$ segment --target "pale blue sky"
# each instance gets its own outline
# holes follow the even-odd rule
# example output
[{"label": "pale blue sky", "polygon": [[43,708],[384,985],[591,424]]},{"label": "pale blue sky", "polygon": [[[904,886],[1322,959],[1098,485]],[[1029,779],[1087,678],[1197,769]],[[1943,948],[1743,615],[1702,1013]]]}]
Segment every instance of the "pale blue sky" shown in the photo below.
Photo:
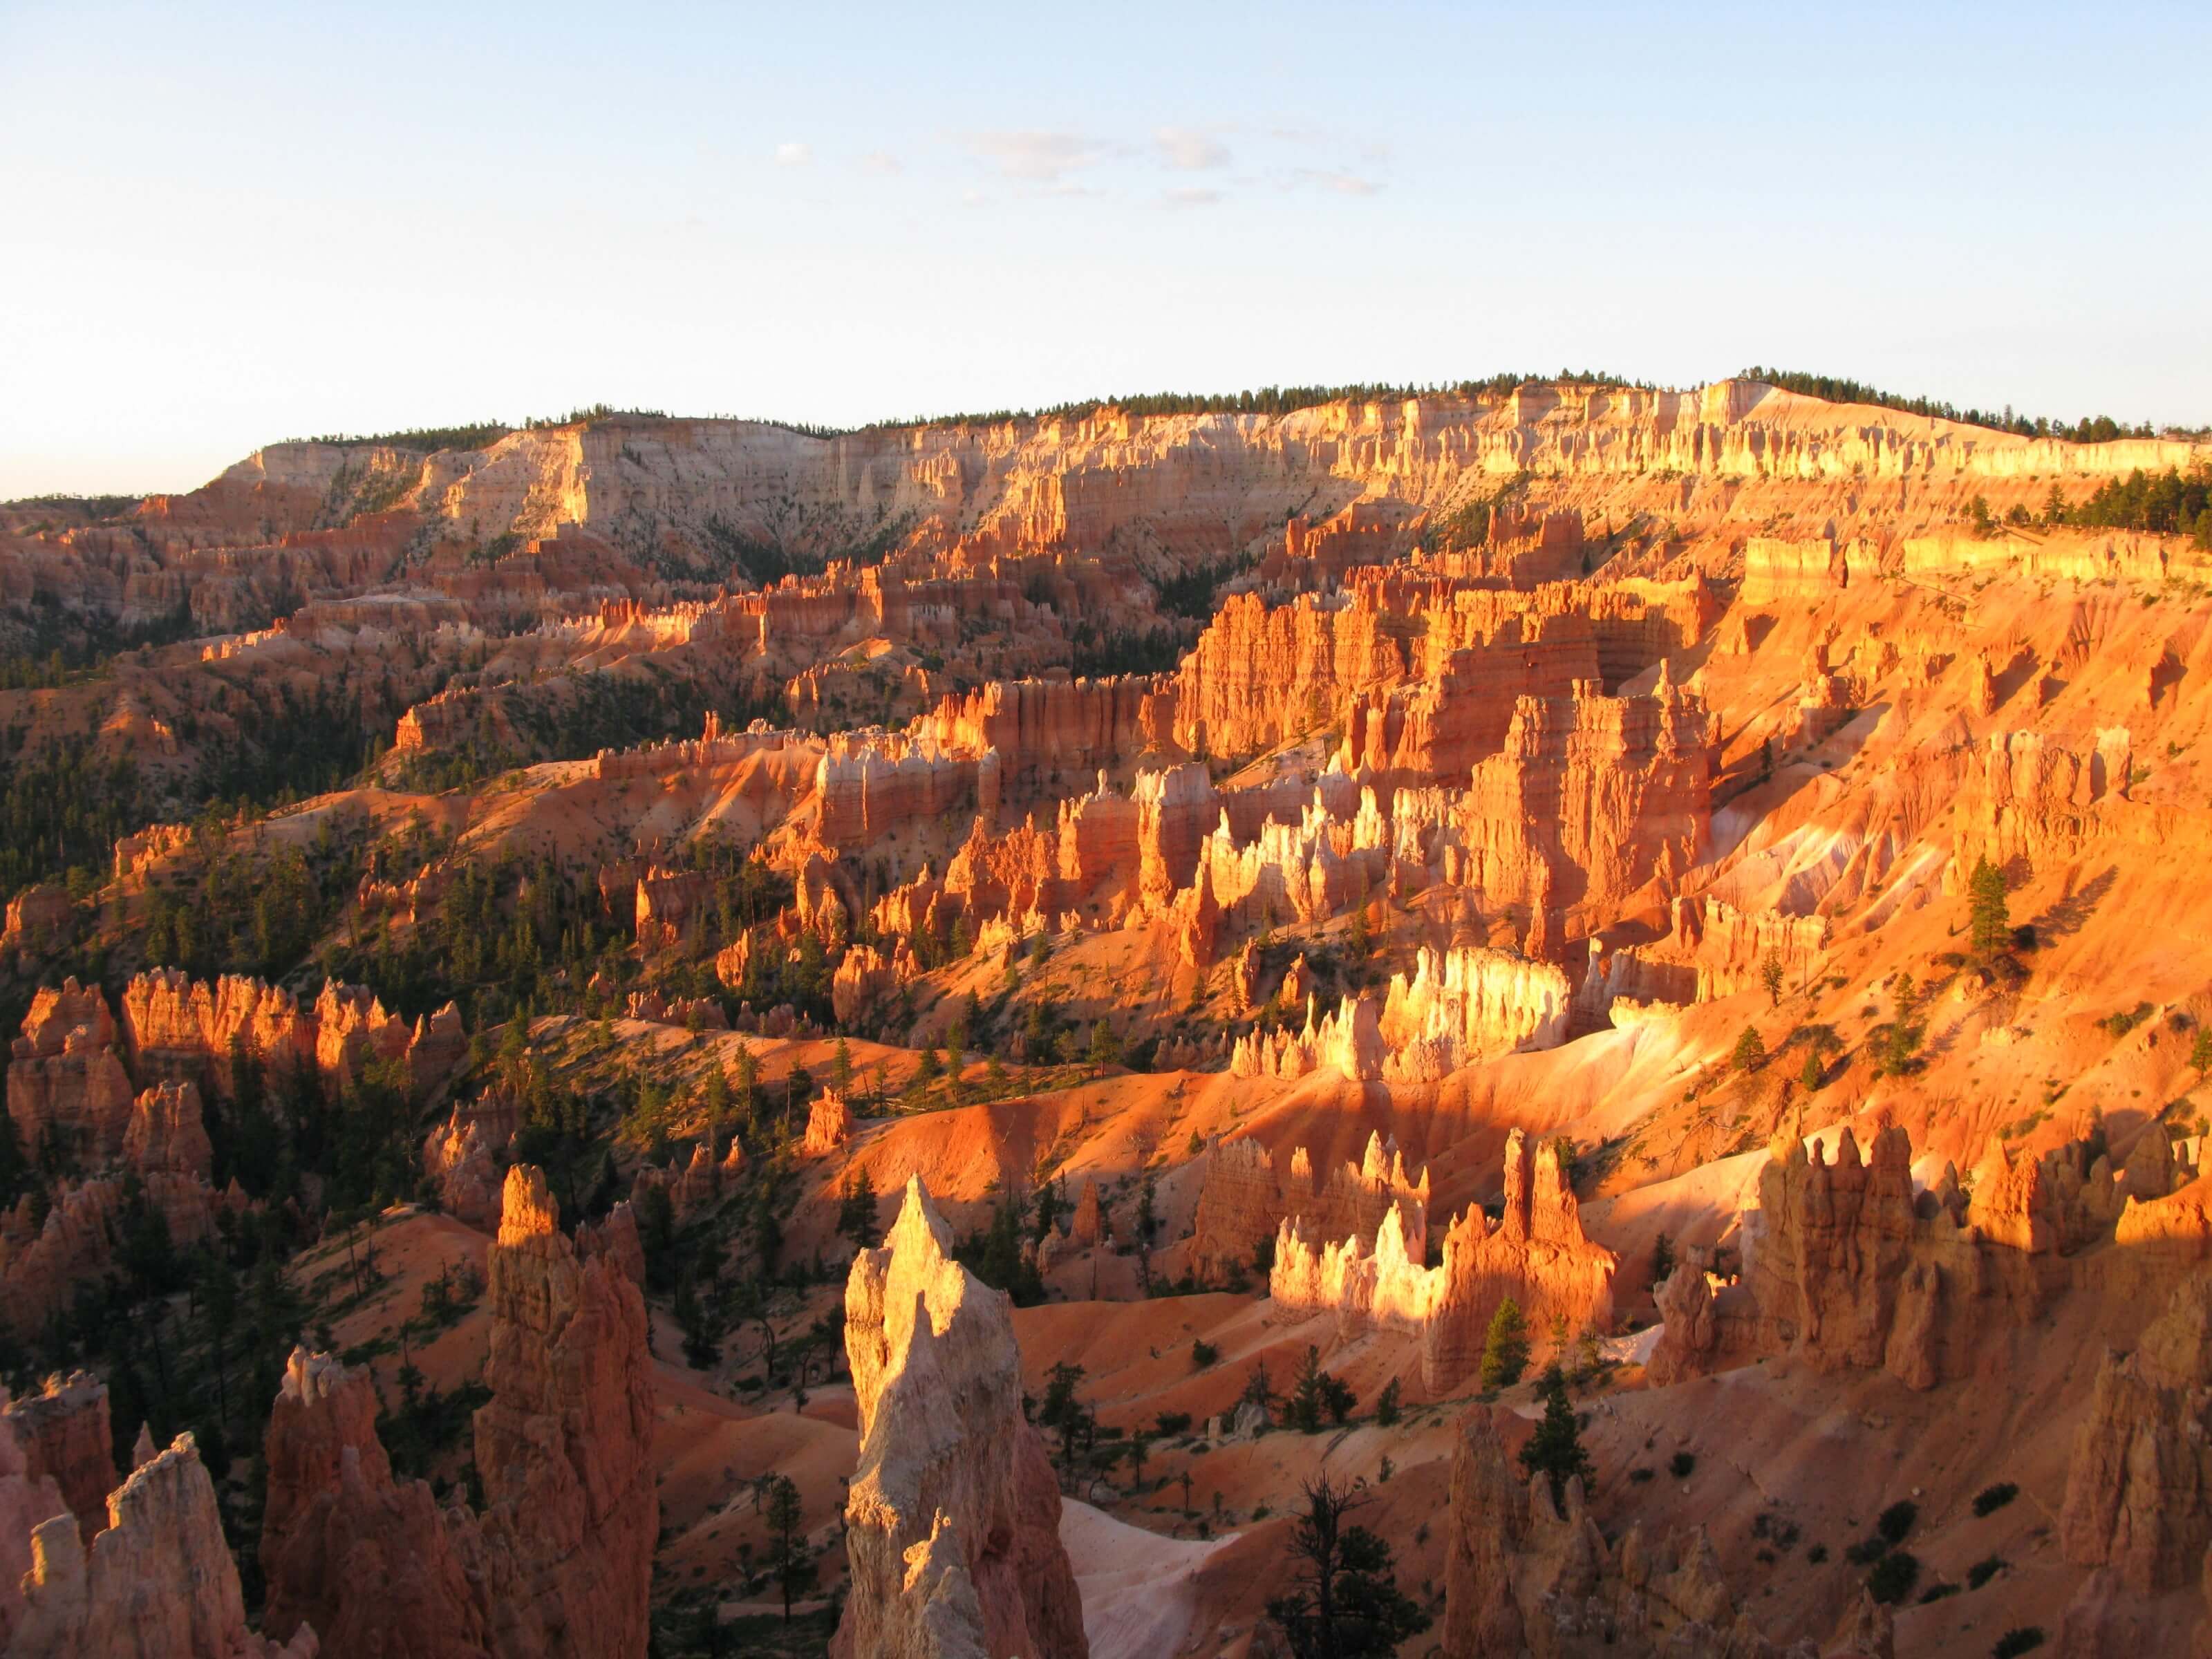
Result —
[{"label": "pale blue sky", "polygon": [[2200,5],[1446,6],[1344,4],[1025,6],[106,5],[0,3],[0,498],[46,489],[184,489],[280,436],[556,412],[590,401],[837,422],[1125,392],[1357,380],[1430,380],[1576,366],[1688,385],[1763,361],[2051,416],[2212,422],[2212,9]]}]

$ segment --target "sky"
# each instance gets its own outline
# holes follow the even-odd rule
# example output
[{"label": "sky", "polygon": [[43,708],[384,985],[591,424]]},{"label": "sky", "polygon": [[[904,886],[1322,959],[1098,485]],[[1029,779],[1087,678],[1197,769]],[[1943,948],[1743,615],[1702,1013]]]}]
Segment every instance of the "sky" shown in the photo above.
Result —
[{"label": "sky", "polygon": [[838,424],[1143,392],[1358,381],[1429,382],[1575,368],[1687,386],[1761,363],[1856,377],[1895,391],[2058,417],[2212,423],[2212,6],[1489,4],[747,5],[110,5],[0,0],[0,495],[190,489],[266,441],[557,413],[590,404]]}]

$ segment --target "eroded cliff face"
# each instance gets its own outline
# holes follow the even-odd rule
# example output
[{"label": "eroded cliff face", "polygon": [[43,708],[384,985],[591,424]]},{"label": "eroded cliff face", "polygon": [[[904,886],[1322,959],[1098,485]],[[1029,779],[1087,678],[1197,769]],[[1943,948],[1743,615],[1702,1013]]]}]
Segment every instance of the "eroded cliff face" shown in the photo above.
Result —
[{"label": "eroded cliff face", "polygon": [[1207,1149],[1191,1249],[1194,1268],[1217,1282],[1241,1272],[1255,1260],[1255,1249],[1292,1217],[1300,1218],[1310,1232],[1331,1239],[1358,1237],[1370,1245],[1388,1216],[1396,1212],[1401,1238],[1417,1261],[1425,1255],[1428,1171],[1409,1180],[1401,1150],[1372,1132],[1360,1163],[1340,1163],[1317,1180],[1306,1147],[1292,1147],[1282,1165],[1257,1141],[1245,1137],[1217,1143]]},{"label": "eroded cliff face", "polygon": [[861,1455],[846,1510],[852,1588],[834,1650],[849,1659],[942,1659],[970,1652],[1046,1659],[1088,1656],[1080,1600],[1058,1530],[1060,1496],[1042,1442],[1021,1413],[1019,1358],[1005,1296],[981,1285],[950,1258],[951,1234],[918,1176],[909,1182],[900,1213],[883,1247],[855,1256],[846,1291],[846,1342],[859,1413]]},{"label": "eroded cliff face", "polygon": [[2198,1575],[2212,1538],[2212,1283],[2199,1274],[2186,1279],[2131,1352],[2104,1356],[2087,1415],[2075,1434],[2060,1525],[2061,1542],[2069,1562],[2109,1569],[2130,1589],[2148,1595],[2190,1583]]},{"label": "eroded cliff face", "polygon": [[191,1436],[185,1435],[142,1465],[108,1498],[108,1524],[86,1549],[76,1519],[64,1511],[39,1524],[30,1536],[31,1565],[21,1583],[22,1608],[6,1651],[12,1659],[58,1659],[70,1654],[94,1659],[311,1659],[320,1650],[314,1632],[304,1627],[282,1645],[248,1630],[239,1577],[225,1540],[213,1488]]},{"label": "eroded cliff face", "polygon": [[316,1631],[326,1652],[413,1656],[415,1659],[487,1659],[492,1652],[485,1601],[493,1585],[465,1571],[463,1561],[482,1552],[472,1517],[460,1508],[441,1514],[426,1482],[395,1480],[374,1426],[379,1405],[367,1371],[349,1371],[334,1357],[294,1350],[264,1443],[268,1494],[258,1553],[269,1589],[264,1628],[283,1639],[304,1626]]},{"label": "eroded cliff face", "polygon": [[1441,1650],[1447,1659],[1602,1659],[1602,1656],[1668,1656],[1668,1659],[1894,1659],[1891,1612],[1864,1597],[1826,1650],[1808,1640],[1784,1646],[1769,1642],[1724,1582],[1712,1544],[1702,1528],[1686,1528],[1661,1538],[1648,1537],[1639,1523],[1610,1546],[1588,1512],[1580,1478],[1571,1479],[1558,1500],[1542,1474],[1525,1481],[1511,1462],[1491,1408],[1477,1405],[1462,1417],[1452,1462],[1444,1577],[1446,1608]]},{"label": "eroded cliff face", "polygon": [[487,1612],[495,1652],[611,1659],[643,1652],[659,1510],[650,1457],[654,1403],[642,1297],[636,1285],[607,1256],[581,1257],[557,1228],[557,1208],[536,1167],[517,1164],[507,1175],[499,1235],[489,1253],[487,1301],[493,1324],[485,1379],[494,1396],[475,1418],[475,1455],[488,1504],[482,1525],[487,1549],[506,1558],[512,1577]]}]

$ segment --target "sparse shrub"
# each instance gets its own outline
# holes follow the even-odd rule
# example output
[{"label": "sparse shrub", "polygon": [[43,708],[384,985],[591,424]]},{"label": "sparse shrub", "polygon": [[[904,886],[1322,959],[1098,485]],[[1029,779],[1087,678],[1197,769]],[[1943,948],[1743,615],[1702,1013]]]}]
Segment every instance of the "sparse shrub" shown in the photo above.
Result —
[{"label": "sparse shrub", "polygon": [[1655,1478],[1655,1472],[1648,1467],[1638,1467],[1629,1471],[1627,1478],[1632,1483],[1638,1484],[1648,1483]]},{"label": "sparse shrub", "polygon": [[1976,1564],[1969,1569],[1966,1577],[1968,1588],[1978,1590],[2008,1565],[2002,1557],[1991,1556]]},{"label": "sparse shrub", "polygon": [[2005,1482],[1993,1485],[1978,1492],[1973,1500],[1972,1510],[1976,1517],[1984,1517],[2009,1504],[2017,1495],[2018,1488],[2015,1483]]},{"label": "sparse shrub", "polygon": [[1180,1436],[1188,1431],[1193,1421],[1190,1413],[1160,1413],[1156,1419],[1158,1434],[1164,1437]]},{"label": "sparse shrub", "polygon": [[1807,1559],[1809,1564],[1817,1565],[1824,1563],[1828,1558],[1829,1553],[1826,1546],[1823,1544],[1815,1544],[1808,1549]]},{"label": "sparse shrub", "polygon": [[1931,1585],[1923,1592],[1919,1598],[1920,1604],[1926,1605],[1960,1594],[1960,1587],[1954,1583],[1944,1582]]},{"label": "sparse shrub", "polygon": [[2043,1645],[2045,1639],[2045,1632],[2039,1626],[2015,1627],[2007,1632],[1992,1648],[1992,1659],[2014,1659]]},{"label": "sparse shrub", "polygon": [[1886,1553],[1874,1565],[1868,1576],[1867,1588],[1877,1602],[1893,1605],[1908,1596],[1917,1583],[1921,1565],[1915,1555],[1898,1548]]},{"label": "sparse shrub", "polygon": [[1218,1358],[1218,1351],[1216,1346],[1200,1339],[1194,1339],[1192,1346],[1191,1355],[1194,1370],[1203,1370],[1215,1364]]},{"label": "sparse shrub", "polygon": [[1917,1508],[1916,1504],[1909,1500],[1900,1500],[1884,1510],[1877,1519],[1877,1532],[1892,1545],[1901,1542],[1911,1531],[1917,1520]]},{"label": "sparse shrub", "polygon": [[1676,1451],[1670,1459],[1669,1470],[1676,1480],[1686,1480],[1691,1476],[1696,1468],[1697,1459],[1695,1455],[1687,1451]]},{"label": "sparse shrub", "polygon": [[1376,1404],[1376,1421],[1378,1426],[1389,1427],[1397,1424],[1401,1417],[1400,1382],[1394,1377],[1378,1395]]}]

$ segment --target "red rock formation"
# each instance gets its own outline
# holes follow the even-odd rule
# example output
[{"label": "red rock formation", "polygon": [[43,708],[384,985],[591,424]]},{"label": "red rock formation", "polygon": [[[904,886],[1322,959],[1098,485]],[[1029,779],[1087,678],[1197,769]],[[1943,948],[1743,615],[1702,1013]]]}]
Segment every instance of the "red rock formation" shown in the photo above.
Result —
[{"label": "red rock formation", "polygon": [[[611,1262],[625,1277],[642,1289],[646,1275],[646,1262],[632,1200],[617,1200],[600,1223],[580,1223],[576,1235],[579,1255],[587,1260],[602,1257]],[[733,1141],[732,1158],[738,1156],[738,1149]]]},{"label": "red rock formation", "polygon": [[269,1589],[264,1629],[280,1640],[309,1626],[330,1653],[410,1656],[416,1659],[488,1659],[490,1650],[483,1601],[485,1586],[472,1585],[448,1536],[448,1524],[474,1525],[463,1510],[442,1516],[426,1482],[396,1482],[374,1426],[379,1405],[366,1372],[349,1371],[332,1357],[294,1350],[264,1444],[268,1490],[259,1556]]},{"label": "red rock formation", "polygon": [[1587,1239],[1554,1146],[1533,1153],[1517,1129],[1510,1134],[1505,1152],[1504,1213],[1493,1229],[1480,1207],[1472,1206],[1447,1231],[1440,1267],[1425,1268],[1419,1239],[1410,1239],[1396,1204],[1376,1231],[1372,1253],[1363,1251],[1358,1237],[1334,1240],[1290,1216],[1280,1225],[1270,1279],[1270,1297],[1290,1310],[1335,1312],[1347,1334],[1375,1325],[1407,1331],[1421,1338],[1424,1385],[1435,1394],[1444,1394],[1474,1370],[1491,1317],[1509,1297],[1521,1307],[1533,1329],[1563,1317],[1571,1330],[1603,1329],[1610,1321],[1616,1255]]},{"label": "red rock formation", "polygon": [[121,1150],[124,1161],[143,1175],[162,1171],[205,1181],[211,1176],[213,1154],[198,1091],[191,1083],[163,1082],[141,1093],[134,1104]]},{"label": "red rock formation", "polygon": [[1316,1182],[1306,1149],[1296,1148],[1281,1168],[1260,1142],[1246,1137],[1208,1146],[1194,1225],[1190,1259],[1196,1274],[1217,1283],[1245,1268],[1254,1259],[1255,1249],[1290,1217],[1304,1217],[1310,1231],[1328,1239],[1358,1237],[1370,1243],[1395,1206],[1409,1249],[1419,1259],[1425,1251],[1429,1175],[1425,1169],[1417,1182],[1408,1180],[1401,1152],[1372,1132],[1361,1164],[1345,1163],[1330,1170],[1324,1182]]},{"label": "red rock formation", "polygon": [[847,1143],[855,1126],[855,1119],[845,1097],[835,1089],[825,1088],[812,1100],[801,1150],[802,1155],[811,1157],[825,1156]]},{"label": "red rock formation", "polygon": [[88,1557],[76,1521],[64,1513],[40,1524],[31,1536],[32,1569],[22,1579],[23,1608],[9,1652],[27,1656],[83,1655],[88,1659],[309,1659],[319,1650],[314,1632],[305,1626],[282,1646],[247,1630],[239,1577],[224,1539],[213,1487],[190,1435],[183,1435],[167,1449],[138,1468],[108,1498],[109,1527],[94,1540]]},{"label": "red rock formation", "polygon": [[1711,787],[1716,767],[1713,724],[1700,699],[1678,693],[1662,677],[1658,694],[1646,697],[1521,698],[1501,752],[1478,763],[1455,818],[1466,850],[1460,879],[1480,892],[1486,911],[1510,909],[1540,921],[1549,910],[1615,905],[1656,877],[1667,881],[1685,873],[1706,855],[1711,843]]},{"label": "red rock formation", "polygon": [[1349,1081],[1375,1081],[1385,1076],[1385,1047],[1379,1028],[1378,1006],[1370,996],[1344,997],[1339,1009],[1316,1019],[1310,1002],[1304,1029],[1295,1032],[1285,1026],[1272,1034],[1257,1030],[1237,1040],[1231,1054],[1231,1069],[1237,1075],[1294,1079],[1330,1066]]},{"label": "red rock formation", "polygon": [[34,1481],[51,1478],[76,1519],[87,1545],[107,1524],[106,1499],[115,1476],[106,1386],[94,1374],[80,1370],[64,1377],[58,1374],[47,1377],[40,1393],[7,1402],[0,1410],[0,1424],[20,1449],[25,1474]]},{"label": "red rock formation", "polygon": [[233,1054],[249,1053],[270,1073],[313,1066],[331,1087],[349,1086],[373,1063],[404,1064],[417,1087],[428,1088],[449,1072],[465,1045],[458,1011],[450,1005],[413,1026],[388,1013],[368,988],[326,981],[313,1004],[303,1007],[289,992],[236,975],[200,982],[177,970],[155,970],[137,975],[125,988],[120,1024],[124,1052],[132,1073],[145,1084],[166,1079],[194,1083],[227,1101],[235,1098]]},{"label": "red rock formation", "polygon": [[2197,1575],[2212,1540],[2212,1282],[2197,1273],[2182,1281],[2166,1310],[2148,1327],[2135,1351],[2123,1356],[2108,1352],[2100,1365],[2088,1416],[2076,1431],[2060,1524],[2061,1543],[2070,1562],[2108,1568],[2132,1591],[2148,1595],[2189,1583]]},{"label": "red rock formation", "polygon": [[[1530,1652],[1565,1659],[1596,1659],[1603,1654],[1668,1655],[1672,1659],[1813,1659],[1809,1642],[1784,1650],[1768,1642],[1735,1603],[1703,1529],[1686,1529],[1650,1540],[1638,1523],[1611,1547],[1588,1514],[1580,1479],[1570,1480],[1559,1503],[1541,1474],[1524,1483],[1507,1456],[1492,1409],[1476,1405],[1462,1416],[1452,1466],[1444,1576],[1446,1608],[1441,1650],[1446,1659],[1516,1659]],[[1869,1603],[1855,1611],[1843,1639],[1829,1654],[1891,1657],[1889,1613]]]},{"label": "red rock formation", "polygon": [[[125,1218],[125,1182],[118,1176],[103,1176],[58,1188],[42,1225],[33,1227],[30,1197],[24,1198],[0,1227],[0,1316],[17,1332],[31,1331],[68,1306],[73,1285],[82,1279],[105,1276],[114,1265]],[[144,1200],[161,1214],[172,1245],[184,1249],[214,1234],[217,1208],[224,1202],[203,1180],[156,1170],[141,1180]]]},{"label": "red rock formation", "polygon": [[422,1156],[425,1176],[436,1186],[441,1207],[467,1225],[488,1230],[496,1224],[500,1201],[501,1176],[492,1141],[477,1115],[457,1103],[447,1123],[433,1129],[424,1143]]},{"label": "red rock formation", "polygon": [[1019,1360],[1006,1296],[982,1285],[950,1258],[951,1233],[915,1176],[884,1247],[855,1256],[846,1291],[846,1340],[859,1414],[860,1455],[846,1510],[851,1590],[832,1650],[842,1659],[905,1659],[968,1652],[1048,1659],[1082,1659],[1089,1653],[1072,1565],[1057,1533],[1060,1497],[1041,1440],[1022,1415]]},{"label": "red rock formation", "polygon": [[19,972],[29,975],[46,955],[66,945],[75,908],[66,889],[52,884],[29,886],[6,903],[3,925],[0,925],[0,963],[11,965]]},{"label": "red rock formation", "polygon": [[1553,964],[1530,962],[1480,946],[1455,947],[1442,954],[1425,945],[1419,951],[1413,978],[1393,975],[1378,1026],[1387,1049],[1384,1077],[1413,1081],[1439,1079],[1470,1063],[1502,1054],[1554,1048],[1566,1040],[1571,988],[1565,974]]},{"label": "red rock formation", "polygon": [[494,1397],[475,1417],[475,1456],[489,1504],[483,1524],[488,1544],[513,1560],[517,1595],[496,1599],[490,1610],[495,1649],[501,1653],[615,1659],[643,1652],[659,1509],[649,1458],[654,1413],[643,1300],[635,1285],[605,1256],[582,1260],[557,1228],[557,1208],[536,1168],[520,1164],[507,1174],[500,1232],[489,1253],[488,1304],[493,1326],[485,1377]]}]

